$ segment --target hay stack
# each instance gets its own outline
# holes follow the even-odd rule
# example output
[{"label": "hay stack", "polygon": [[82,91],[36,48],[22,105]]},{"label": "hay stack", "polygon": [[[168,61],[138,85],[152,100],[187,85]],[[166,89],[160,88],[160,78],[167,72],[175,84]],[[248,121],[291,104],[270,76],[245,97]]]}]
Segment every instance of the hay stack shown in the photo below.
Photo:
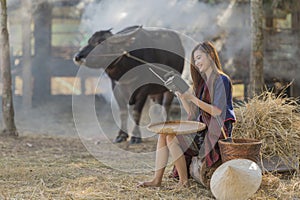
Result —
[{"label": "hay stack", "polygon": [[298,159],[295,155],[300,155],[300,150],[299,146],[300,142],[300,128],[299,124],[300,118],[299,113],[295,112],[300,106],[295,99],[280,96],[276,97],[270,92],[265,92],[259,96],[256,96],[243,106],[240,106],[235,109],[237,120],[233,133],[233,138],[252,138],[262,140],[263,144],[261,150],[263,157],[268,158],[275,156],[281,157],[285,164],[291,164],[291,162],[296,165]]}]

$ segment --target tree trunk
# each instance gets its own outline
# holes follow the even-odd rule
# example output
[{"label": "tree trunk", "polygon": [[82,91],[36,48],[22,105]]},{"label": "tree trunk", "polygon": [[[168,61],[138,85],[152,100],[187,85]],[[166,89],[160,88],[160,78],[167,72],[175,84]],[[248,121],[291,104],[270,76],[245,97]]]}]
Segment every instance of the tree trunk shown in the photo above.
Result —
[{"label": "tree trunk", "polygon": [[1,30],[0,37],[0,48],[1,53],[0,55],[1,75],[3,88],[2,89],[2,102],[3,122],[4,128],[3,132],[10,135],[17,136],[18,135],[15,124],[14,119],[14,114],[12,90],[11,85],[12,81],[11,79],[10,58],[10,54],[9,39],[7,25],[7,11],[6,0],[0,0],[1,2],[1,17],[0,32]]},{"label": "tree trunk", "polygon": [[256,94],[258,94],[262,92],[264,86],[263,61],[263,0],[251,0],[250,6],[251,12],[251,48],[250,69],[250,83],[249,96],[252,97]]}]

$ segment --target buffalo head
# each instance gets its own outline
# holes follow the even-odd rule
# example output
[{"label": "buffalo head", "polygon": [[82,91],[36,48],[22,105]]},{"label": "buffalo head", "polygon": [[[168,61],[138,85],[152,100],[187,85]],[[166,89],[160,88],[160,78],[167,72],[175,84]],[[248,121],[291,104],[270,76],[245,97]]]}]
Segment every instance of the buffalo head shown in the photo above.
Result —
[{"label": "buffalo head", "polygon": [[137,48],[137,41],[144,43],[144,39],[140,39],[136,40],[136,38],[141,36],[140,31],[143,28],[140,26],[133,26],[125,29],[113,35],[109,30],[105,31],[101,31],[94,33],[88,41],[88,45],[84,47],[75,55],[73,59],[76,65],[80,65],[82,64],[88,67],[93,68],[106,68],[108,70],[115,66],[116,63],[122,59],[123,55],[127,52]]},{"label": "buffalo head", "polygon": [[111,32],[112,28],[111,29],[99,31],[95,32],[90,38],[89,37],[88,44],[80,49],[79,52],[74,55],[73,60],[76,65],[80,65],[85,63],[85,60],[89,53],[99,44],[107,39],[113,35]]}]

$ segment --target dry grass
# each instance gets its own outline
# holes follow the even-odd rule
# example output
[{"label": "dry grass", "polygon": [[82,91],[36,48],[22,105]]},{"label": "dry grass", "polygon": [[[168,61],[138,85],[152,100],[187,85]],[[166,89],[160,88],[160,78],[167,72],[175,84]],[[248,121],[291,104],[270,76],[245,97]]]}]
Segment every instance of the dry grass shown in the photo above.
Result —
[{"label": "dry grass", "polygon": [[275,97],[271,92],[265,92],[259,96],[256,96],[243,106],[236,109],[235,110],[237,117],[237,122],[235,126],[233,135],[237,138],[253,138],[262,140],[263,144],[261,150],[263,157],[268,158],[275,156],[281,157],[286,164],[291,161],[295,166],[299,159],[296,155],[300,155],[300,114],[295,112],[299,107],[296,99],[279,96],[280,97]]},{"label": "dry grass", "polygon": [[[0,136],[0,199],[39,199],[124,199],[215,199],[210,191],[191,179],[191,187],[186,189],[178,190],[171,189],[176,183],[176,181],[167,177],[171,170],[171,165],[167,169],[166,175],[163,180],[163,184],[161,188],[136,188],[136,184],[140,181],[148,180],[153,176],[153,172],[142,174],[127,173],[113,169],[105,165],[91,155],[86,149],[80,140],[74,137],[63,137],[42,135],[39,133],[21,133],[20,138],[15,138]],[[265,137],[276,132],[275,136],[269,137],[279,142],[273,145],[280,145],[281,141],[287,142],[291,144],[279,147],[271,145],[262,147],[264,154],[271,155],[279,153],[289,156],[294,144],[298,146],[295,150],[299,151],[299,135],[300,123],[293,115],[294,104],[285,104],[287,99],[283,100],[269,97],[262,102],[261,99],[255,99],[243,108],[241,106],[242,115],[238,109],[236,110],[238,117],[238,123],[236,124],[235,131],[240,131],[246,138],[251,134],[266,134],[260,137]],[[299,174],[290,175],[264,174],[261,187],[251,199],[300,199],[300,179]],[[155,149],[156,141],[152,140],[136,146],[129,146],[121,143],[120,148],[125,148],[129,151],[138,152],[152,151]],[[49,128],[57,128],[57,124],[54,125],[48,121]],[[125,165],[126,160],[120,160],[120,165]],[[290,135],[294,138],[285,138]],[[287,149],[286,153],[281,152]],[[268,125],[265,121],[269,121]],[[265,126],[269,128],[262,128]]]},{"label": "dry grass", "polygon": [[[0,137],[0,147],[1,151],[0,164],[0,199],[213,199],[211,192],[195,182],[191,179],[191,187],[187,189],[175,190],[169,189],[176,184],[175,180],[165,177],[164,176],[162,188],[135,188],[138,181],[148,180],[152,177],[153,172],[142,174],[131,174],[115,170],[104,165],[89,154],[78,138],[68,138],[64,137],[27,134],[22,135],[18,138]],[[300,177],[297,175],[287,177],[285,176],[276,176],[272,175],[273,179],[265,175],[265,180],[261,188],[252,199],[285,199],[300,198]],[[155,146],[155,141],[146,143],[150,146]],[[172,169],[168,166],[166,176]],[[275,179],[278,184],[273,184]],[[136,146],[134,150],[139,151]]]},{"label": "dry grass", "polygon": [[[193,181],[191,188],[178,191],[169,189],[176,184],[175,180],[165,177],[163,187],[159,188],[136,188],[138,181],[149,180],[152,175],[152,171],[148,174],[132,174],[126,173],[112,169],[104,165],[89,154],[79,139],[54,136],[23,135],[18,138],[0,137],[0,146],[1,150],[0,165],[0,199],[183,199],[194,199],[202,196],[206,199],[213,199],[212,194],[202,186]],[[148,145],[155,145],[155,141]],[[134,150],[138,151],[136,146]],[[170,171],[170,167],[166,170]]]}]

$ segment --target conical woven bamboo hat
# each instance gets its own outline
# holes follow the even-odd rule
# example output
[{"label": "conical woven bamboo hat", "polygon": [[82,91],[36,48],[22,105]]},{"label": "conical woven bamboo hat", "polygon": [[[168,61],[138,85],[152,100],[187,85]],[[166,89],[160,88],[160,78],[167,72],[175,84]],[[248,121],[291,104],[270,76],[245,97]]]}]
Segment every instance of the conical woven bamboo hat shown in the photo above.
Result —
[{"label": "conical woven bamboo hat", "polygon": [[235,159],[226,162],[219,166],[213,174],[211,180],[210,184],[210,188],[214,196],[219,200],[240,200],[247,199],[253,195],[257,191],[260,186],[262,179],[262,174],[261,170],[258,165],[254,162],[250,160],[246,159]]}]

